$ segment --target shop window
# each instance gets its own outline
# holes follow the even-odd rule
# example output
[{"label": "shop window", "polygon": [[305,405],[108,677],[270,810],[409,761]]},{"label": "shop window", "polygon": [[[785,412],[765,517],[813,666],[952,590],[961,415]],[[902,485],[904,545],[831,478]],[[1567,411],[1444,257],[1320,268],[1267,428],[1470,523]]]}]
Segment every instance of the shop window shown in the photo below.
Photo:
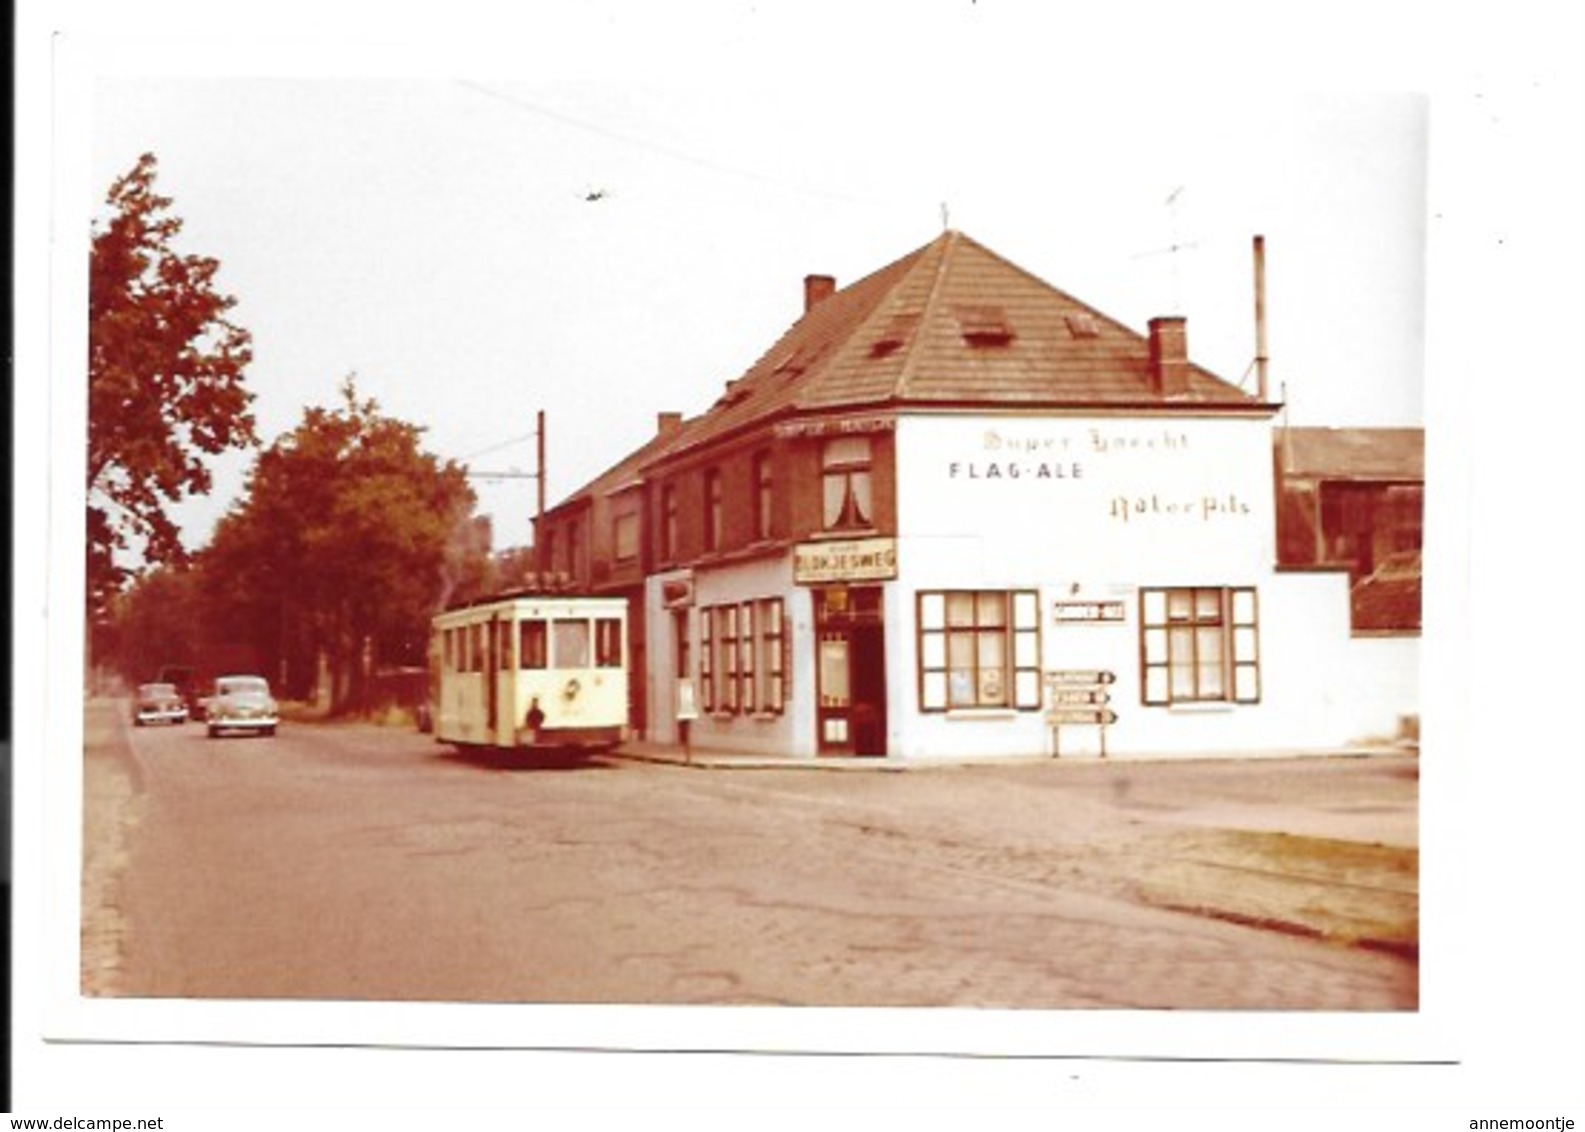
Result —
[{"label": "shop window", "polygon": [[740,630],[738,656],[739,702],[743,711],[764,714],[779,714],[784,710],[785,678],[783,603],[779,597],[743,603],[740,609]]},{"label": "shop window", "polygon": [[752,713],[757,706],[755,675],[757,666],[755,644],[757,620],[755,603],[745,602],[740,607],[738,621],[740,632],[737,651],[738,688],[738,702],[745,713]]},{"label": "shop window", "polygon": [[714,618],[711,608],[705,608],[700,610],[700,647],[699,666],[700,704],[701,710],[707,713],[713,712],[715,708],[714,679]]},{"label": "shop window", "polygon": [[1257,594],[1253,587],[1184,587],[1140,590],[1143,703],[1151,706],[1187,703],[1257,703],[1260,698]]},{"label": "shop window", "polygon": [[839,437],[826,442],[822,455],[823,507],[823,527],[827,530],[864,530],[873,527],[873,498],[871,466],[872,457],[869,437]]},{"label": "shop window", "polygon": [[704,607],[701,611],[700,670],[700,697],[702,710],[718,714],[779,714],[784,710],[786,693],[785,622],[784,603],[779,597],[726,605]]},{"label": "shop window", "polygon": [[760,712],[778,714],[784,710],[786,689],[784,607],[781,598],[759,601],[756,622],[758,633],[756,644],[758,680],[757,708]]},{"label": "shop window", "polygon": [[734,605],[716,607],[717,631],[716,638],[719,655],[716,670],[720,677],[719,694],[716,698],[716,710],[735,714],[739,708],[739,668],[741,645],[739,634],[739,609]]},{"label": "shop window", "polygon": [[922,712],[985,708],[1013,708],[1021,711],[1040,709],[1040,677],[1039,604],[1035,591],[932,591],[919,593],[917,610],[920,704]]}]

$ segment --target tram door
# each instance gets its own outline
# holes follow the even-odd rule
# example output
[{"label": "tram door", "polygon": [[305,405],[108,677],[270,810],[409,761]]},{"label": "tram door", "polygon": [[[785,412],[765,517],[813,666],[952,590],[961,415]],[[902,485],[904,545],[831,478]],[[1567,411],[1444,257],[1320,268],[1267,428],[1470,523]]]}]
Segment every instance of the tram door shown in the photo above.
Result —
[{"label": "tram door", "polygon": [[875,756],[886,755],[886,693],[884,635],[881,590],[877,587],[829,587],[815,592],[817,647],[817,712],[818,748],[821,754]]},{"label": "tram door", "polygon": [[502,660],[500,642],[502,623],[497,616],[492,616],[488,626],[486,648],[485,678],[487,733],[491,742],[496,742],[499,711],[499,674]]}]

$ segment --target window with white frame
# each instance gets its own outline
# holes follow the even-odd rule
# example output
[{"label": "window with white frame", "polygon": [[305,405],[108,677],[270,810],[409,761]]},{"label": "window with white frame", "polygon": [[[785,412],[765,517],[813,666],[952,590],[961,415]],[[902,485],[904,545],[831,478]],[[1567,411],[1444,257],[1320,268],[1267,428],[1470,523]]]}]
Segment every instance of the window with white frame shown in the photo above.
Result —
[{"label": "window with white frame", "polygon": [[758,619],[756,605],[752,602],[743,602],[740,607],[738,621],[740,632],[737,653],[738,681],[738,703],[745,714],[756,711],[756,661],[755,638]]},{"label": "window with white frame", "polygon": [[1260,682],[1257,591],[1252,587],[1177,587],[1140,590],[1141,630],[1142,698],[1146,705],[1168,705],[1184,703],[1257,703],[1260,699]]},{"label": "window with white frame", "polygon": [[1040,709],[1040,625],[1038,596],[1034,590],[957,590],[920,592],[917,599],[918,651],[920,709],[926,712],[984,708],[1011,708],[1022,711]]},{"label": "window with white frame", "polygon": [[702,607],[700,619],[700,707],[715,714],[779,714],[784,711],[786,694],[785,613],[783,598],[772,598]]},{"label": "window with white frame", "polygon": [[784,710],[785,688],[784,630],[783,626],[784,608],[782,598],[772,598],[742,603],[741,608],[739,650],[740,704],[744,713],[779,714]]},{"label": "window with white frame", "polygon": [[737,605],[718,606],[715,611],[717,623],[716,641],[719,654],[716,670],[720,676],[719,694],[716,699],[716,710],[735,714],[739,709],[739,672],[741,643],[739,633],[739,610]]},{"label": "window with white frame", "polygon": [[864,530],[873,526],[872,457],[870,439],[865,436],[835,438],[826,442],[822,452],[823,530]]},{"label": "window with white frame", "polygon": [[714,688],[714,623],[713,608],[705,607],[700,610],[699,698],[701,711],[714,712],[716,702]]}]

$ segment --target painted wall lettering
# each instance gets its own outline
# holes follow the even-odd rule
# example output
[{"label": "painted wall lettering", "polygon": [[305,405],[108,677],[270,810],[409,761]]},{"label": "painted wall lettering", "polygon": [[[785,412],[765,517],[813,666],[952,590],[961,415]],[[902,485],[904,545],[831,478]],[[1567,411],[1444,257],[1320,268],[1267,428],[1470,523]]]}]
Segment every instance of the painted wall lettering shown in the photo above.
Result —
[{"label": "painted wall lettering", "polygon": [[1082,478],[1083,466],[1077,462],[1037,461],[1024,462],[1014,461],[954,462],[949,464],[948,475],[951,479],[976,480],[1074,480]]},{"label": "painted wall lettering", "polygon": [[1110,518],[1124,522],[1158,517],[1199,519],[1205,521],[1221,518],[1247,516],[1252,512],[1250,506],[1232,493],[1222,496],[1205,495],[1198,498],[1178,498],[1153,494],[1146,496],[1118,496],[1113,498],[1110,505]]}]

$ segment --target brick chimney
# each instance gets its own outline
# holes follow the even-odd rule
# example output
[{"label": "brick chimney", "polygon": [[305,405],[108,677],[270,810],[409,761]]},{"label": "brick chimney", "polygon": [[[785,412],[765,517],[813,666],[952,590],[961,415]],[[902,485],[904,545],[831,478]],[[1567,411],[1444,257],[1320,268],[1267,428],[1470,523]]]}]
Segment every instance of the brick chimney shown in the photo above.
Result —
[{"label": "brick chimney", "polygon": [[1163,316],[1149,320],[1149,339],[1150,359],[1149,378],[1152,392],[1164,396],[1176,396],[1188,393],[1188,368],[1186,320],[1183,316]]},{"label": "brick chimney", "polygon": [[683,413],[676,411],[662,411],[657,414],[657,436],[669,435],[681,427],[683,418]]},{"label": "brick chimney", "polygon": [[819,303],[834,294],[836,287],[836,281],[834,277],[827,275],[810,274],[804,278],[804,312],[807,313]]}]

